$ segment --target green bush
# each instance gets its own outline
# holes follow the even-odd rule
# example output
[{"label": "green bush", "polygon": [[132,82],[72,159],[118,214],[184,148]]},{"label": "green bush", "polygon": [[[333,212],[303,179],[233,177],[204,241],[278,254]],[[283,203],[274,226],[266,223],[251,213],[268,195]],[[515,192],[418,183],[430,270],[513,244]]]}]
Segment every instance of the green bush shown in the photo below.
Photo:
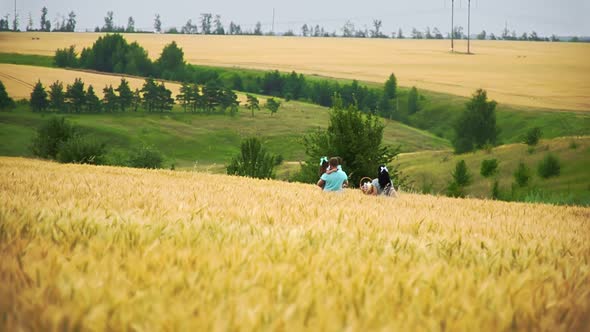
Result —
[{"label": "green bush", "polygon": [[143,146],[143,147],[132,152],[129,157],[128,164],[130,167],[155,169],[163,167],[163,156],[161,152],[153,147]]},{"label": "green bush", "polygon": [[497,180],[496,179],[493,183],[491,194],[491,198],[495,200],[497,200],[501,198],[500,188],[499,185],[499,181]]},{"label": "green bush", "polygon": [[483,160],[481,164],[480,174],[484,177],[489,177],[497,173],[498,167],[498,163],[497,159],[491,159],[487,160]]},{"label": "green bush", "polygon": [[465,197],[464,191],[464,187],[458,185],[456,182],[452,181],[453,182],[450,182],[447,188],[447,196],[454,197]]},{"label": "green bush", "polygon": [[460,160],[456,165],[455,169],[451,174],[453,178],[453,182],[457,184],[457,185],[461,187],[468,186],[472,181],[472,177],[468,169],[464,160]]},{"label": "green bush", "polygon": [[232,175],[246,176],[256,178],[273,178],[274,176],[273,170],[276,163],[276,156],[269,153],[264,149],[260,141],[256,138],[250,138],[245,140],[241,144],[241,152],[236,157],[235,156],[227,167],[227,174]]},{"label": "green bush", "polygon": [[531,129],[525,134],[523,141],[524,143],[530,146],[534,146],[537,145],[542,135],[542,131],[539,127],[535,127]]},{"label": "green bush", "polygon": [[62,163],[75,163],[99,165],[104,163],[105,144],[85,136],[75,135],[75,136],[64,142],[59,147],[56,159]]},{"label": "green bush", "polygon": [[558,158],[551,154],[549,154],[538,164],[538,175],[543,178],[549,178],[555,176],[559,176],[560,174],[561,166]]},{"label": "green bush", "polygon": [[77,54],[73,45],[68,48],[60,49],[56,50],[54,58],[54,64],[58,67],[68,67],[73,68],[78,67],[78,61]]},{"label": "green bush", "polygon": [[528,185],[531,176],[530,173],[530,169],[522,162],[520,162],[514,174],[515,182],[519,187],[524,187]]},{"label": "green bush", "polygon": [[37,130],[37,134],[33,140],[31,148],[33,155],[43,158],[51,159],[55,159],[59,151],[59,147],[75,135],[76,131],[75,127],[67,120],[63,117],[52,117]]}]

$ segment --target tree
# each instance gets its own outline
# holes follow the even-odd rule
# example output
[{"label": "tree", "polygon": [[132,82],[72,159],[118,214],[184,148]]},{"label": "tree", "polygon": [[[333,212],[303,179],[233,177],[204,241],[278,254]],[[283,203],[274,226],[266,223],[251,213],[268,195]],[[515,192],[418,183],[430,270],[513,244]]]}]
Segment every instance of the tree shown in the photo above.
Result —
[{"label": "tree", "polygon": [[162,25],[161,21],[160,16],[159,14],[156,14],[154,20],[154,29],[156,33],[161,33],[162,29],[161,30]]},{"label": "tree", "polygon": [[114,112],[118,107],[118,98],[115,93],[113,88],[112,85],[107,85],[103,90],[103,97],[102,101],[103,109],[107,112]]},{"label": "tree", "polygon": [[548,154],[538,165],[538,175],[543,178],[546,179],[551,177],[555,177],[560,175],[561,165],[559,159],[552,154]]},{"label": "tree", "polygon": [[271,116],[275,114],[278,110],[281,104],[281,102],[279,101],[277,101],[273,98],[268,98],[265,107],[271,112]]},{"label": "tree", "polygon": [[141,97],[140,90],[136,88],[134,92],[133,91],[132,105],[134,112],[137,112],[139,106],[142,100]]},{"label": "tree", "polygon": [[238,35],[242,33],[240,25],[235,24],[233,21],[231,21],[229,27],[229,34],[232,35]]},{"label": "tree", "polygon": [[229,109],[231,115],[235,115],[236,114],[238,109],[239,103],[237,96],[231,89],[224,88],[221,90],[220,97],[220,106],[223,111]]},{"label": "tree", "polygon": [[455,170],[451,173],[452,179],[447,190],[447,195],[455,197],[464,197],[464,187],[465,187],[472,183],[472,177],[468,169],[464,160],[460,160],[456,165]]},{"label": "tree", "polygon": [[413,27],[411,35],[412,39],[423,39],[423,35],[421,31],[420,31]]},{"label": "tree", "polygon": [[384,95],[389,99],[395,99],[397,96],[397,81],[396,77],[394,73],[391,73],[388,79],[385,83],[384,88]]},{"label": "tree", "polygon": [[43,84],[39,81],[35,85],[31,94],[30,99],[30,104],[33,112],[41,112],[46,110],[49,105],[48,95]]},{"label": "tree", "polygon": [[114,90],[118,92],[119,96],[118,97],[118,102],[120,106],[121,111],[126,111],[126,109],[132,105],[133,101],[133,93],[130,88],[128,81],[123,78],[122,78],[119,86]]},{"label": "tree", "polygon": [[[340,97],[335,95],[332,102],[333,106],[330,115],[330,121],[327,129],[317,131],[304,137],[304,146],[308,157],[306,163],[302,165],[301,173],[298,180],[306,182],[317,182],[317,161],[323,155],[340,156],[343,161],[342,167],[349,175],[349,179],[352,184],[357,184],[363,176],[375,176],[379,165],[387,164],[397,155],[398,151],[384,146],[382,142],[384,125],[377,118],[369,114],[364,114],[353,104],[345,108]],[[389,167],[390,175],[399,185],[403,183],[397,167]]]},{"label": "tree", "polygon": [[400,27],[397,34],[397,38],[399,39],[403,39],[405,38],[403,34],[403,32],[401,28]]},{"label": "tree", "polygon": [[114,30],[114,24],[113,15],[114,15],[113,11],[108,11],[106,16],[104,18],[104,24],[102,30],[104,32],[113,32]]},{"label": "tree", "polygon": [[68,48],[61,49],[57,49],[55,53],[54,60],[54,64],[58,67],[66,68],[65,67],[75,68],[79,66],[79,63],[75,49],[73,45]]},{"label": "tree", "polygon": [[480,40],[485,40],[487,35],[485,30],[484,30],[479,34],[477,35],[477,39]]},{"label": "tree", "polygon": [[418,92],[415,86],[414,85],[409,92],[408,97],[408,114],[414,114],[419,111],[419,107],[418,98],[419,100]]},{"label": "tree", "polygon": [[498,167],[498,163],[497,159],[491,159],[487,160],[483,160],[481,164],[480,173],[483,177],[489,177],[497,173]]},{"label": "tree", "polygon": [[131,33],[135,32],[135,22],[132,16],[131,15],[128,19],[127,27],[125,31],[125,32],[130,33]]},{"label": "tree", "polygon": [[342,28],[342,36],[345,37],[349,38],[350,37],[354,37],[355,33],[355,28],[354,24],[350,21],[348,19],[348,22],[347,20]]},{"label": "tree", "polygon": [[76,135],[76,129],[72,124],[63,117],[52,117],[38,128],[35,136],[32,142],[31,147],[33,155],[43,158],[52,159],[56,158],[59,151],[59,147],[64,143]]},{"label": "tree", "polygon": [[485,90],[479,89],[474,93],[471,100],[466,105],[467,110],[460,115],[458,119],[454,124],[455,136],[453,143],[456,153],[462,153],[481,148],[487,144],[495,144],[499,133],[496,123],[495,109],[497,105],[495,101],[487,101],[487,94]]},{"label": "tree", "polygon": [[68,105],[68,109],[72,110],[79,114],[85,104],[85,98],[86,94],[85,93],[84,84],[80,78],[76,78],[73,84],[67,86],[65,97],[66,99],[66,104]]},{"label": "tree", "polygon": [[430,27],[427,27],[424,34],[424,38],[427,39],[434,39],[434,37],[431,32]]},{"label": "tree", "polygon": [[175,41],[165,46],[159,58],[157,59],[155,64],[160,74],[163,78],[168,79],[174,80],[183,78],[185,65],[184,58],[184,53],[182,49],[178,47]]},{"label": "tree", "polygon": [[187,82],[183,82],[179,90],[179,94],[177,94],[176,99],[180,104],[183,108],[184,112],[186,112],[191,103],[191,93],[192,89],[191,85]]},{"label": "tree", "polygon": [[523,187],[527,186],[531,176],[530,173],[530,169],[522,162],[520,162],[514,174],[515,182],[519,187]]},{"label": "tree", "polygon": [[202,34],[207,34],[205,35],[211,34],[211,24],[212,14],[210,13],[202,13],[201,16],[201,30]]},{"label": "tree", "polygon": [[33,28],[34,23],[33,22],[32,14],[33,13],[29,12],[28,21],[27,28],[26,26],[26,31],[34,31],[34,26]]},{"label": "tree", "polygon": [[86,101],[86,110],[89,112],[96,112],[100,111],[101,104],[99,99],[96,94],[92,85],[89,85],[87,90],[85,99]]},{"label": "tree", "polygon": [[262,26],[260,22],[258,21],[255,26],[254,35],[260,35],[264,34],[262,32]]},{"label": "tree", "polygon": [[2,81],[0,81],[0,110],[4,110],[10,108],[14,106],[14,102],[12,98],[10,98]]},{"label": "tree", "polygon": [[256,97],[249,94],[247,94],[247,100],[246,105],[247,109],[251,110],[252,117],[254,117],[254,110],[260,110],[259,101]]},{"label": "tree", "polygon": [[196,34],[198,33],[198,29],[196,24],[193,24],[191,19],[189,19],[186,23],[181,29],[181,33],[186,34]]},{"label": "tree", "polygon": [[50,108],[54,109],[56,111],[63,111],[65,103],[65,94],[63,90],[63,83],[59,81],[55,81],[49,88],[50,88],[49,95],[50,103],[49,101]]},{"label": "tree", "polygon": [[10,30],[9,25],[9,16],[7,13],[4,18],[0,18],[0,31],[8,31]]},{"label": "tree", "polygon": [[303,37],[307,37],[310,33],[310,30],[307,24],[304,24],[301,28],[301,32]]},{"label": "tree", "polygon": [[381,32],[382,22],[381,20],[376,20],[376,18],[373,22],[374,30],[371,30],[371,34],[370,32],[372,38],[380,38],[383,36]]},{"label": "tree", "polygon": [[523,140],[524,143],[530,146],[534,146],[537,145],[542,135],[542,133],[541,128],[537,127],[534,127],[527,131]]},{"label": "tree", "polygon": [[433,34],[435,39],[442,39],[444,38],[442,34],[438,28],[436,26],[433,30]]},{"label": "tree", "polygon": [[41,24],[40,29],[42,31],[49,32],[51,29],[51,24],[50,20],[47,19],[48,9],[44,6],[42,9],[41,21],[40,24]]},{"label": "tree", "polygon": [[12,30],[16,32],[17,30],[18,32],[19,20],[19,15],[17,12],[14,17],[12,27],[13,27]]},{"label": "tree", "polygon": [[221,21],[221,17],[220,15],[216,15],[214,22],[215,28],[215,34],[220,35],[224,35],[225,33],[225,31],[223,25]]},{"label": "tree", "polygon": [[156,108],[162,112],[167,111],[171,111],[173,107],[174,103],[174,99],[172,97],[172,92],[168,89],[165,86],[163,82],[161,82],[158,86],[156,92],[157,93],[156,98]]},{"label": "tree", "polygon": [[262,146],[261,142],[256,138],[249,138],[241,142],[241,153],[235,156],[227,167],[227,174],[232,175],[245,176],[249,177],[265,179],[274,177],[273,172],[276,157],[265,150]]},{"label": "tree", "polygon": [[69,32],[73,32],[75,31],[76,23],[76,15],[73,10],[68,15],[68,19],[66,24],[65,26],[65,30]]},{"label": "tree", "polygon": [[158,87],[155,82],[152,78],[146,78],[143,86],[141,92],[143,95],[143,101],[146,111],[150,112],[154,111],[157,103]]},{"label": "tree", "polygon": [[220,90],[218,85],[216,81],[210,81],[205,84],[202,89],[202,93],[203,105],[206,112],[209,113],[216,109],[220,102]]}]

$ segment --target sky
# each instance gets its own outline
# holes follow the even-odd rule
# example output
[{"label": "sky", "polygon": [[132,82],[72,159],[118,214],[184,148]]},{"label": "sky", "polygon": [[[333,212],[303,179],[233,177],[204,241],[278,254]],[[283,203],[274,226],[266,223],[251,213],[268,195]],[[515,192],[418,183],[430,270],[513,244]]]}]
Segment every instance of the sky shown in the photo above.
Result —
[{"label": "sky", "polygon": [[[77,16],[77,31],[93,30],[95,26],[102,26],[107,11],[114,11],[115,25],[126,25],[129,16],[134,17],[136,29],[152,30],[155,13],[160,15],[164,29],[183,26],[189,18],[197,22],[201,13],[219,14],[226,28],[230,21],[240,24],[243,30],[253,30],[256,22],[261,21],[264,32],[271,31],[273,8],[275,13],[275,32],[284,32],[291,30],[299,35],[303,24],[323,26],[326,31],[341,34],[344,23],[349,20],[358,28],[372,28],[372,21],[377,19],[382,21],[382,33],[389,34],[402,28],[406,37],[413,27],[420,30],[436,27],[445,34],[450,31],[451,19],[451,0],[366,0],[362,1],[340,0],[311,0],[283,1],[261,0],[237,1],[220,0],[208,1],[168,0],[164,1],[148,0],[100,0],[96,1],[72,0],[15,0],[21,28],[26,27],[30,13],[36,29],[39,25],[41,8],[45,5],[49,11],[48,15],[52,22],[74,10]],[[590,20],[586,18],[590,11],[590,0],[471,0],[471,33],[477,33],[485,29],[489,33],[500,34],[506,24],[510,31],[514,30],[519,34],[534,31],[543,36],[554,34],[562,36],[590,36]],[[462,26],[467,29],[467,0],[455,0],[455,25]],[[14,0],[0,0],[0,15],[10,14],[11,22],[14,14]]]}]

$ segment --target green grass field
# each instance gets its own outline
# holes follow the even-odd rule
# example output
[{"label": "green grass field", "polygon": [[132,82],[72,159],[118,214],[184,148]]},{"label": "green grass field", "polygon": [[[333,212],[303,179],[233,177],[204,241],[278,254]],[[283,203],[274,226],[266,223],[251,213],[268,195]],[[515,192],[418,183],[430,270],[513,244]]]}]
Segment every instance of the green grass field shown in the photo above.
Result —
[{"label": "green grass field", "polygon": [[[154,146],[165,154],[167,167],[174,163],[177,168],[212,168],[217,171],[230,161],[239,151],[240,143],[243,138],[254,136],[261,138],[265,146],[273,153],[282,155],[287,162],[297,162],[306,158],[301,137],[317,128],[325,128],[328,122],[329,112],[326,108],[309,104],[291,101],[283,104],[276,115],[271,116],[270,112],[261,110],[252,117],[249,110],[241,109],[237,116],[221,115],[186,114],[177,109],[171,113],[162,113],[150,114],[142,112],[135,113],[95,114],[66,114],[67,118],[101,140],[105,141],[113,151],[123,150],[144,145]],[[36,129],[52,115],[32,113],[25,105],[14,111],[0,113],[0,155],[11,156],[31,156],[29,146]],[[384,143],[393,146],[400,146],[404,152],[446,149],[450,147],[448,142],[431,134],[391,121],[385,120]]]},{"label": "green grass field", "polygon": [[[544,201],[562,203],[590,204],[590,173],[588,169],[590,162],[590,136],[542,140],[531,152],[526,144],[514,144],[501,146],[493,149],[489,152],[483,151],[461,155],[455,155],[450,151],[443,151],[408,153],[399,156],[398,161],[403,172],[410,177],[414,187],[417,191],[439,194],[444,193],[451,179],[451,173],[459,160],[465,160],[474,182],[466,188],[467,195],[476,197],[487,198],[491,197],[492,184],[494,179],[498,179],[502,195],[509,200],[514,182],[514,172],[521,161],[530,168],[532,177],[528,186],[524,188],[518,188],[515,193],[523,201],[528,197],[533,201],[536,195],[545,197]],[[537,173],[538,163],[549,153],[557,156],[561,163],[561,176],[546,179],[541,178]],[[499,163],[499,172],[495,177],[485,178],[480,175],[481,162],[486,159],[497,159]]]}]

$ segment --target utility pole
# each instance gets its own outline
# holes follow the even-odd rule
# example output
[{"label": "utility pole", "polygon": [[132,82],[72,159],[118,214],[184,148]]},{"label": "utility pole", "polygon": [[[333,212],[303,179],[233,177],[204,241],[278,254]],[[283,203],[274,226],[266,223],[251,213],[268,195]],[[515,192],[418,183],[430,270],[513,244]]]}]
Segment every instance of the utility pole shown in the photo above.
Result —
[{"label": "utility pole", "polygon": [[275,32],[275,8],[273,8],[272,26],[272,33],[274,36]]},{"label": "utility pole", "polygon": [[468,40],[467,53],[470,54],[470,4],[471,0],[468,0]]},{"label": "utility pole", "polygon": [[454,16],[454,0],[452,0],[452,21],[451,38],[451,49],[453,53],[454,51]]}]

